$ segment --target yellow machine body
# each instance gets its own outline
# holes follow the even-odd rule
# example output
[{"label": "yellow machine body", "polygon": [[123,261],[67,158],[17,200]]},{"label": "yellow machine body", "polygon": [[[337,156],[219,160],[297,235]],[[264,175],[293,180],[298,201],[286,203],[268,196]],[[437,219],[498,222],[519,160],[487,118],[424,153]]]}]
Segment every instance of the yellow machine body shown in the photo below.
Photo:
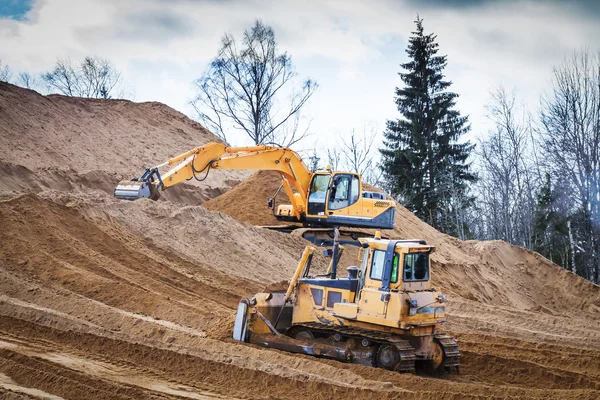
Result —
[{"label": "yellow machine body", "polygon": [[348,267],[348,277],[332,279],[310,276],[310,254],[316,249],[308,247],[298,266],[287,293],[260,293],[248,300],[247,315],[247,340],[259,344],[291,351],[306,352],[306,347],[296,347],[277,333],[282,333],[296,339],[307,340],[314,346],[308,354],[312,354],[404,371],[413,371],[416,363],[425,364],[434,370],[458,368],[459,351],[452,337],[440,333],[440,327],[446,320],[446,297],[436,289],[431,287],[429,255],[436,249],[422,241],[399,241],[371,238],[361,240],[360,265]]}]

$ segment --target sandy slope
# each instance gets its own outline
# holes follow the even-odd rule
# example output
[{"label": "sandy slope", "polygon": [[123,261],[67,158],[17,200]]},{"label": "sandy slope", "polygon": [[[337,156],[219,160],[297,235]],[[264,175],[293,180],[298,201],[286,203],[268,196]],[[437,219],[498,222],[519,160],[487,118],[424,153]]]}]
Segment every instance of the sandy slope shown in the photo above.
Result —
[{"label": "sandy slope", "polygon": [[[111,180],[129,179],[140,176],[146,168],[157,165],[176,155],[206,143],[219,140],[202,126],[162,103],[135,103],[125,100],[102,100],[74,98],[57,95],[44,96],[0,81],[0,160],[4,162],[0,169],[2,176],[7,168],[6,163],[25,167],[32,171],[48,172],[51,180],[53,175],[65,173],[70,175],[74,172],[84,176],[89,174],[100,175]],[[248,173],[237,171],[215,171],[200,189],[181,186],[171,194],[171,199],[193,200],[196,196],[195,204],[221,193],[244,179]]]},{"label": "sandy slope", "polygon": [[[592,313],[577,314],[525,311],[453,297],[449,327],[459,339],[465,357],[461,375],[439,379],[398,374],[238,344],[229,339],[233,313],[239,297],[258,291],[262,283],[218,270],[211,265],[189,261],[152,243],[107,214],[102,203],[82,207],[76,200],[63,205],[35,195],[23,195],[0,202],[1,243],[0,262],[0,372],[24,388],[32,388],[67,398],[81,398],[82,387],[92,387],[88,398],[111,398],[107,393],[118,393],[112,398],[159,398],[220,395],[243,398],[294,398],[301,394],[309,398],[328,398],[339,395],[361,398],[404,396],[408,398],[444,398],[493,395],[538,398],[596,398],[600,393],[600,319]],[[279,242],[264,242],[264,252],[269,254],[284,243],[299,252],[303,246],[286,235],[275,233]],[[242,256],[250,266],[264,255],[250,252]],[[240,234],[250,237],[257,228],[239,224]],[[228,219],[220,214],[207,213],[212,217]],[[236,386],[226,383],[235,378]],[[215,241],[212,245],[228,247]]]},{"label": "sandy slope", "polygon": [[[438,247],[433,271],[436,284],[451,294],[447,329],[458,338],[463,356],[461,375],[434,378],[395,373],[238,344],[230,339],[234,310],[240,297],[250,295],[270,283],[290,277],[304,244],[301,239],[252,226],[272,223],[264,203],[277,187],[277,177],[259,176],[206,203],[213,212],[196,204],[229,188],[226,184],[198,195],[194,188],[163,201],[120,202],[112,198],[112,188],[130,157],[138,157],[141,164],[174,149],[170,136],[177,128],[193,133],[202,129],[163,105],[44,97],[6,85],[0,87],[0,122],[0,172],[0,399],[215,399],[380,398],[437,399],[489,398],[600,399],[600,288],[563,270],[534,253],[502,242],[462,242],[440,233],[398,206],[396,229],[387,235],[424,238]],[[73,132],[104,136],[95,156],[82,160],[73,149],[86,145]],[[138,144],[146,133],[164,148]],[[116,140],[138,147],[120,153]],[[21,151],[11,155],[5,144],[14,144]]]}]

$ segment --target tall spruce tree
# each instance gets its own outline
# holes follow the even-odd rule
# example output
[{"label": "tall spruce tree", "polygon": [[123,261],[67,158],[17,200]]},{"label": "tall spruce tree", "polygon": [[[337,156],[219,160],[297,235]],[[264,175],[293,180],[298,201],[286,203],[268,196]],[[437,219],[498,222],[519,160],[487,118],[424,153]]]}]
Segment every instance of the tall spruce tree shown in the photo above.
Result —
[{"label": "tall spruce tree", "polygon": [[417,16],[416,26],[406,51],[411,61],[400,65],[404,71],[399,74],[405,86],[397,89],[395,101],[401,116],[398,120],[389,120],[384,135],[384,147],[381,151],[382,157],[382,168],[388,189],[404,205],[422,219],[444,232],[457,235],[462,231],[460,214],[466,210],[455,208],[471,205],[471,199],[467,194],[467,183],[475,180],[467,160],[474,146],[468,142],[458,143],[459,138],[471,129],[467,118],[454,109],[458,95],[447,90],[452,83],[444,79],[443,71],[447,64],[447,56],[438,56],[438,45],[434,34],[424,35],[423,20]]}]

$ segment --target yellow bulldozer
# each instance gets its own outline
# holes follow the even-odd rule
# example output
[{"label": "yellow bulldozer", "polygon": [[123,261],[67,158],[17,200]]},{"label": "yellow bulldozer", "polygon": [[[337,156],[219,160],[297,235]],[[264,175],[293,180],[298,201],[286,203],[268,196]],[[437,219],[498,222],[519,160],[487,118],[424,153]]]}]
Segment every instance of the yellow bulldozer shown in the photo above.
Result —
[{"label": "yellow bulldozer", "polygon": [[361,238],[360,266],[347,266],[347,277],[335,279],[336,262],[331,263],[332,272],[325,275],[311,275],[310,268],[315,247],[307,246],[286,292],[258,293],[248,299],[242,299],[238,307],[233,334],[233,339],[266,347],[384,368],[401,372],[414,372],[417,366],[431,373],[458,371],[460,353],[453,338],[439,331],[445,320],[446,296],[430,285],[430,254],[436,249],[421,240],[397,240],[381,239],[378,231],[374,238]]},{"label": "yellow bulldozer", "polygon": [[[284,189],[291,203],[274,208],[274,198],[268,199],[268,205],[277,219],[300,224],[313,232],[309,236],[314,239],[324,230],[333,231],[332,240],[311,240],[320,245],[334,245],[325,252],[332,258],[326,274],[311,274],[311,264],[316,247],[307,246],[286,291],[259,293],[239,303],[233,333],[234,339],[276,349],[380,367],[401,372],[413,372],[418,366],[433,371],[458,371],[460,353],[453,338],[439,331],[445,320],[446,297],[430,284],[430,254],[436,249],[422,240],[397,240],[382,238],[378,230],[374,236],[363,231],[347,231],[348,243],[360,245],[359,258],[360,266],[346,266],[347,277],[338,277],[337,272],[342,252],[339,227],[389,229],[394,227],[394,204],[379,193],[364,191],[360,174],[327,170],[311,172],[297,153],[290,149],[269,146],[229,147],[220,143],[209,143],[186,152],[144,172],[141,177],[119,183],[115,190],[115,197],[128,200],[147,198],[158,200],[162,191],[187,180],[203,180],[212,169],[272,170],[280,173]],[[171,168],[161,175],[160,168]]]}]

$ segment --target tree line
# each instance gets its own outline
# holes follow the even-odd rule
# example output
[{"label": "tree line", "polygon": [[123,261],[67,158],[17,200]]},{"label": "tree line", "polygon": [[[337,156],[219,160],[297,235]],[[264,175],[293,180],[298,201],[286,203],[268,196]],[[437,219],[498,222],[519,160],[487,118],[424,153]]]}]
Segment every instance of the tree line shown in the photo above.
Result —
[{"label": "tree line", "polygon": [[[443,74],[449,60],[440,51],[435,33],[425,34],[422,20],[418,16],[406,50],[408,56],[399,73],[402,85],[395,90],[396,117],[387,121],[382,143],[376,140],[378,132],[373,128],[341,135],[337,144],[326,150],[314,148],[304,156],[312,170],[323,168],[324,161],[336,170],[348,170],[360,173],[365,181],[381,187],[421,219],[443,232],[463,239],[502,240],[537,251],[559,265],[599,284],[600,250],[600,57],[586,50],[576,51],[553,69],[553,76],[548,92],[542,97],[540,109],[534,113],[519,104],[517,91],[500,86],[491,91],[486,113],[493,130],[472,143],[464,138],[471,130],[468,116],[461,115],[456,103],[459,95],[451,91],[452,83]],[[238,41],[232,34],[224,34],[218,53],[195,83],[197,95],[191,102],[199,120],[225,141],[232,141],[227,132],[240,131],[254,143],[287,146],[297,145],[310,134],[310,121],[302,113],[319,86],[314,79],[300,78],[288,53],[279,49],[273,29],[257,19]],[[78,97],[105,98],[124,97],[122,75],[108,60],[98,57],[87,57],[78,63],[59,59],[52,70],[35,77],[27,73],[16,74],[16,84],[31,88],[44,84],[48,91]],[[0,61],[0,81],[11,81],[12,71]]]},{"label": "tree line", "polygon": [[386,189],[404,205],[422,219],[443,232],[465,239],[502,240],[537,251],[556,263],[589,280],[599,283],[600,252],[600,57],[586,50],[576,51],[554,68],[549,90],[541,99],[541,106],[536,116],[519,104],[515,91],[500,86],[491,92],[486,114],[493,128],[486,137],[473,144],[460,138],[471,129],[467,119],[455,109],[457,95],[449,90],[451,82],[444,80],[443,70],[447,63],[446,56],[439,56],[435,35],[424,33],[422,20],[417,18],[416,29],[409,41],[407,52],[409,61],[401,65],[400,77],[404,85],[396,90],[396,104],[401,117],[388,121],[381,155]]},{"label": "tree line", "polygon": [[19,86],[38,91],[45,94],[56,93],[68,96],[103,99],[120,98],[127,98],[132,96],[131,92],[124,83],[120,72],[108,59],[96,56],[86,56],[78,63],[73,63],[69,58],[57,60],[52,70],[36,75],[23,71],[15,74],[11,68],[0,60],[0,81],[12,83]]}]

